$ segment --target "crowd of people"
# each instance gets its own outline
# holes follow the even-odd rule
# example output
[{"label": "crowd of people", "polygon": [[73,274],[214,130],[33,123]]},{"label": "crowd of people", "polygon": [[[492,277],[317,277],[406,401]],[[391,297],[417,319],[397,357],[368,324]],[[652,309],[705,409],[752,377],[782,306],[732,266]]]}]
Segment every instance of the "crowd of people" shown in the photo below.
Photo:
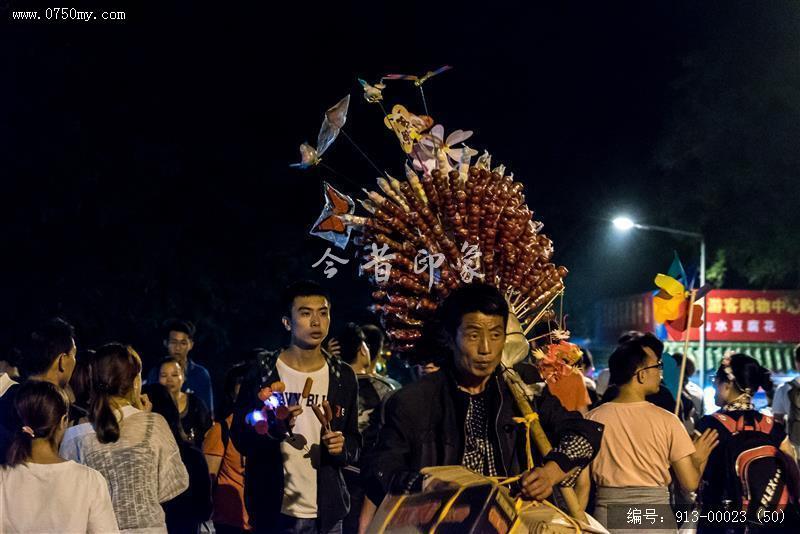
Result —
[{"label": "crowd of people", "polygon": [[[771,372],[746,354],[727,354],[714,374],[716,413],[704,414],[701,391],[687,379],[677,401],[662,381],[664,346],[652,333],[625,332],[608,360],[608,369],[596,377],[590,352],[583,350],[582,374],[560,385],[530,355],[512,369],[535,393],[529,400],[552,447],[546,455],[531,450],[512,387],[502,376],[509,307],[502,293],[478,282],[455,289],[438,308],[440,353],[422,355],[416,380],[399,382],[375,371],[385,341],[378,326],[348,323],[331,337],[332,302],[326,290],[313,282],[298,282],[285,289],[280,318],[289,340],[283,348],[253,350],[250,359],[230,366],[216,408],[209,372],[190,358],[196,332],[189,321],[172,321],[164,327],[165,357],[142,379],[142,359],[132,346],[113,342],[88,350],[76,346],[75,328],[61,318],[47,321],[0,370],[0,532],[76,532],[197,533],[201,532],[366,533],[386,494],[421,491],[424,467],[458,465],[487,477],[520,477],[513,491],[524,500],[552,500],[562,507],[561,492],[572,487],[579,504],[611,532],[625,528],[610,522],[614,506],[685,506],[699,510],[746,511],[751,520],[762,510],[785,509],[784,527],[793,528],[798,496],[797,451],[800,441],[800,379],[778,387],[770,414],[756,410],[752,399],[760,388],[774,398]],[[693,362],[687,359],[687,377],[694,373]],[[699,521],[701,531],[717,526]],[[800,371],[800,347],[795,354]]]}]

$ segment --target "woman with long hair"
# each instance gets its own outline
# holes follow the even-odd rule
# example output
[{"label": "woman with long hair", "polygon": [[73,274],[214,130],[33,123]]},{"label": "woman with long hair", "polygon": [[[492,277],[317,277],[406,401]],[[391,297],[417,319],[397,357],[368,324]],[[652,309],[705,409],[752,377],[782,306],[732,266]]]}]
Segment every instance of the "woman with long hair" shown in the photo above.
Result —
[{"label": "woman with long hair", "polygon": [[165,515],[160,503],[170,500],[188,488],[188,475],[180,456],[177,444],[167,423],[161,415],[145,411],[141,396],[141,360],[132,348],[118,343],[110,343],[98,348],[91,366],[91,386],[88,422],[68,429],[61,447],[61,455],[99,470],[109,482],[114,509],[121,530],[152,533],[166,533]]},{"label": "woman with long hair", "polygon": [[41,381],[29,381],[21,386],[15,398],[15,408],[21,421],[8,451],[7,464],[0,472],[0,532],[118,532],[118,527],[112,505],[107,482],[97,470],[59,457],[58,449],[67,427],[69,403],[65,393],[52,383]]},{"label": "woman with long hair", "polygon": [[200,532],[200,526],[212,516],[211,481],[208,470],[208,466],[203,453],[188,440],[182,429],[179,412],[166,388],[160,384],[147,384],[144,389],[152,405],[152,412],[163,416],[169,426],[178,445],[181,457],[189,475],[189,488],[173,499],[162,504],[166,517],[167,530],[172,534],[191,534]]}]

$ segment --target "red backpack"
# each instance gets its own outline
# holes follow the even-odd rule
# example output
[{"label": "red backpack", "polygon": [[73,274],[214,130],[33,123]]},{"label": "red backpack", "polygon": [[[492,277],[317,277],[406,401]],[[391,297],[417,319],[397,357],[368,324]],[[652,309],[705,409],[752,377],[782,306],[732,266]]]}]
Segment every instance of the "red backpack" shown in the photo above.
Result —
[{"label": "red backpack", "polygon": [[794,461],[773,444],[770,434],[774,425],[774,419],[769,416],[756,415],[750,424],[748,415],[735,418],[716,412],[713,417],[722,424],[731,435],[725,446],[724,451],[729,478],[727,486],[728,496],[733,502],[734,509],[745,511],[748,517],[760,517],[759,511],[772,511],[796,504],[796,481],[797,467]]}]

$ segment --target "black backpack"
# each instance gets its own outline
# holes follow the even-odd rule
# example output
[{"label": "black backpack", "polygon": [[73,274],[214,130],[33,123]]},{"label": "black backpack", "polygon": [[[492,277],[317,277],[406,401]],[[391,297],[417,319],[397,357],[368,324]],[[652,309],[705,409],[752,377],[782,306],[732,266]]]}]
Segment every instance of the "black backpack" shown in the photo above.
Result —
[{"label": "black backpack", "polygon": [[759,512],[790,508],[794,509],[797,496],[795,489],[796,477],[796,468],[794,460],[781,451],[769,438],[775,421],[772,417],[759,414],[752,418],[746,415],[735,418],[716,412],[713,416],[731,435],[724,447],[726,471],[726,498],[731,500],[733,509],[746,512],[748,519],[760,517]]}]

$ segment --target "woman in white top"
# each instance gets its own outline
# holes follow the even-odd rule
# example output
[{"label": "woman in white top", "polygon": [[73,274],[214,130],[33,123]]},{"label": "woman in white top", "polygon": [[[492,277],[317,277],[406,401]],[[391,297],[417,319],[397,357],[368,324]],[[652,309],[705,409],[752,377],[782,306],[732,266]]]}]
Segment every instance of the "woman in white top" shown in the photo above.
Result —
[{"label": "woman in white top", "polygon": [[69,403],[63,391],[52,383],[41,381],[30,381],[21,386],[15,400],[15,407],[22,422],[8,451],[7,466],[0,468],[0,533],[96,533],[119,532],[112,505],[107,482],[100,473],[93,469],[59,457],[58,448],[66,428]]},{"label": "woman in white top", "polygon": [[140,533],[166,533],[165,516],[160,504],[182,493],[188,486],[188,476],[172,433],[162,416],[143,410],[140,397],[141,383],[141,361],[133,348],[116,343],[110,343],[99,348],[91,367],[92,385],[89,415],[89,422],[68,429],[61,446],[61,455],[99,470],[110,484],[112,502],[121,531]]}]

